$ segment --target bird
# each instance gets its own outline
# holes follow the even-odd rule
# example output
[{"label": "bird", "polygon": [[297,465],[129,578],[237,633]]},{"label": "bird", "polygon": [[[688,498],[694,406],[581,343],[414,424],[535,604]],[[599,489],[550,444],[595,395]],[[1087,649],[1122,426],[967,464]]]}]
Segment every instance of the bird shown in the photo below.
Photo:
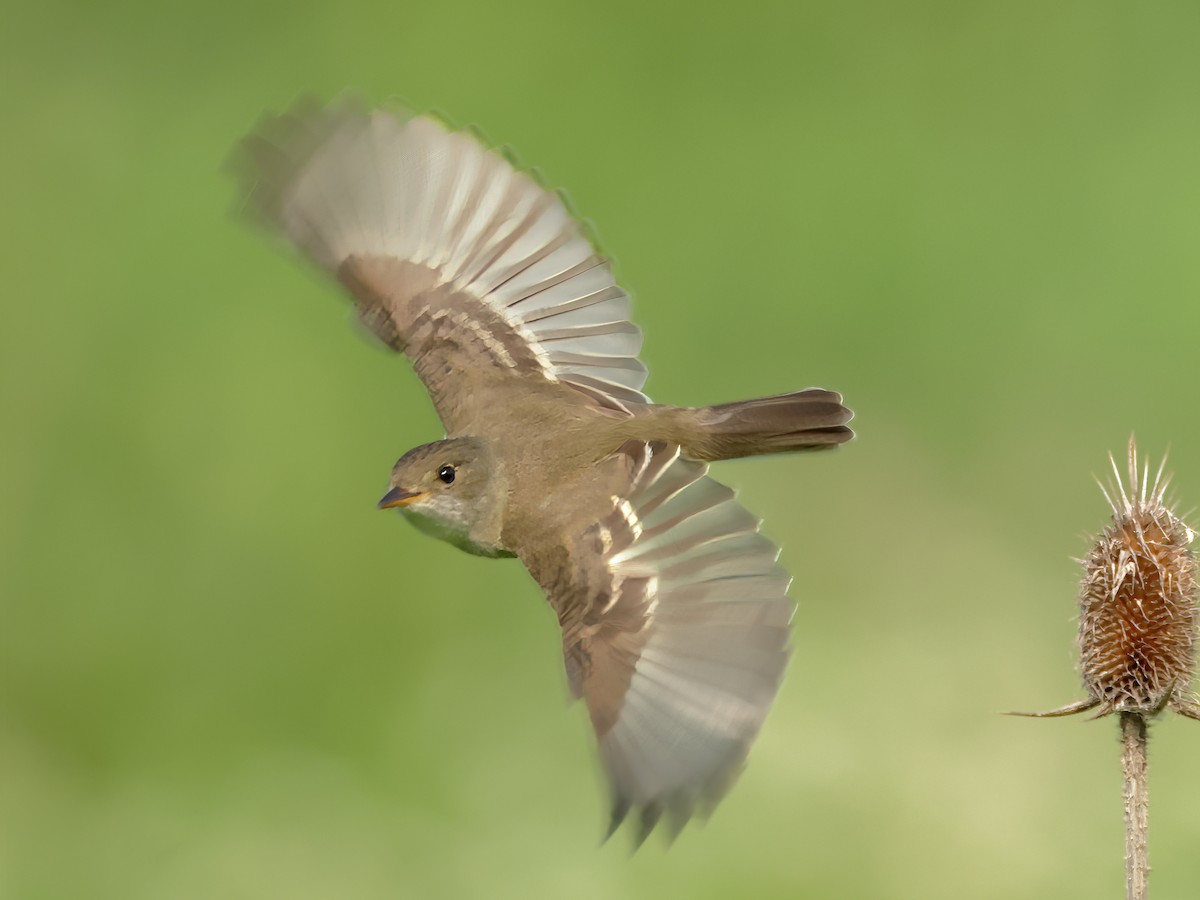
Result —
[{"label": "bird", "polygon": [[370,332],[412,363],[445,429],[445,437],[404,453],[393,466],[380,508],[398,510],[419,529],[474,555],[518,558],[544,592],[561,628],[566,681],[572,696],[585,701],[612,799],[606,837],[630,818],[638,846],[661,821],[672,839],[693,816],[707,816],[735,780],[781,684],[790,649],[790,577],[777,561],[779,549],[759,532],[759,520],[708,474],[708,461],[836,447],[852,438],[851,413],[837,392],[814,388],[753,400],[690,408],[653,403],[642,390],[648,371],[638,359],[642,338],[611,264],[563,198],[500,149],[436,116],[346,95],[324,104],[308,97],[280,114],[265,114],[229,158],[244,216],[339,282]]}]

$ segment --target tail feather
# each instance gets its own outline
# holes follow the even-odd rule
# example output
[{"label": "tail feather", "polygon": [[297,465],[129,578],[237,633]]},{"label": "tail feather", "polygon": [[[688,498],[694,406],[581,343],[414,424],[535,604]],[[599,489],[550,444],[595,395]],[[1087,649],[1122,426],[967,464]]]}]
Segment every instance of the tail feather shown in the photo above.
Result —
[{"label": "tail feather", "polygon": [[854,414],[842,404],[842,396],[836,392],[813,388],[798,392],[752,400],[695,408],[651,407],[651,418],[657,419],[662,433],[655,437],[679,443],[684,454],[693,459],[708,461],[774,453],[832,448],[851,439],[855,435],[847,424]]}]

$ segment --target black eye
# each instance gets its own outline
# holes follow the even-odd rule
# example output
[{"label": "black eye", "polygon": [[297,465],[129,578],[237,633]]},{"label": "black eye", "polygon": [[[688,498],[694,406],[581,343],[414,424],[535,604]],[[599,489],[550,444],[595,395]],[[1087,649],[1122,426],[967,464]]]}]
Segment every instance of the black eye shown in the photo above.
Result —
[{"label": "black eye", "polygon": [[438,471],[438,478],[446,484],[450,484],[454,482],[456,473],[455,468],[449,465],[444,465]]}]

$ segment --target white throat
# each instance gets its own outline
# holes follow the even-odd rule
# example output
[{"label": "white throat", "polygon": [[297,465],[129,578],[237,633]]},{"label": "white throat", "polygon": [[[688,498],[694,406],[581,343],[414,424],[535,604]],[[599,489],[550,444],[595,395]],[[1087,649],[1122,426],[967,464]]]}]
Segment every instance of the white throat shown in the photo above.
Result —
[{"label": "white throat", "polygon": [[480,544],[471,537],[471,528],[466,508],[457,498],[442,497],[436,506],[419,502],[408,505],[399,511],[421,532],[446,542],[470,554],[487,557],[503,557],[515,555],[492,545]]}]

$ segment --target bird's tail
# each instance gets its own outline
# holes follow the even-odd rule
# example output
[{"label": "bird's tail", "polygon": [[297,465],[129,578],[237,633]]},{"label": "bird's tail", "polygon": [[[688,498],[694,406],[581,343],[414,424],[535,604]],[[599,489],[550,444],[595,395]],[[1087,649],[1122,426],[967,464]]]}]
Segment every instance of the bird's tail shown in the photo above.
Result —
[{"label": "bird's tail", "polygon": [[855,435],[847,424],[854,414],[843,405],[841,395],[832,391],[812,388],[783,395],[705,407],[683,408],[657,405],[646,407],[635,418],[639,439],[664,440],[680,445],[684,455],[692,459],[708,461],[775,453],[832,448],[851,439]]}]

